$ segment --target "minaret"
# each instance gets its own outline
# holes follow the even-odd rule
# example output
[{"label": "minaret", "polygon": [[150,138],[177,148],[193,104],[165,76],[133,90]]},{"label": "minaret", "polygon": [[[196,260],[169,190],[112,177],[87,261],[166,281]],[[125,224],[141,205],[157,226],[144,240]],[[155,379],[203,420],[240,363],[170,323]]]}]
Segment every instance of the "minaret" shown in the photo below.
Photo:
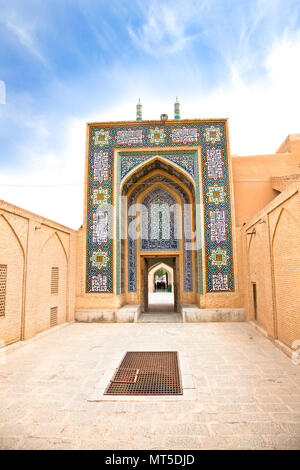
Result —
[{"label": "minaret", "polygon": [[138,104],[136,106],[136,119],[137,121],[142,120],[142,103],[141,105],[140,100],[139,98]]},{"label": "minaret", "polygon": [[176,96],[176,102],[174,104],[174,119],[180,119],[180,105],[178,101],[178,99]]}]

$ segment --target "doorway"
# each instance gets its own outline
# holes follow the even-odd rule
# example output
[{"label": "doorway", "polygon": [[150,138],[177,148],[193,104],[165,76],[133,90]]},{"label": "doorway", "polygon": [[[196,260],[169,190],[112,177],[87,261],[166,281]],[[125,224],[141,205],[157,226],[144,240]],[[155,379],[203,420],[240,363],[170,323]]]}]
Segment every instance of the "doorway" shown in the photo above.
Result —
[{"label": "doorway", "polygon": [[[168,272],[165,268],[161,267],[155,267],[156,270],[153,276],[153,280],[149,278],[149,281],[152,281],[153,287],[153,292],[156,293],[162,292],[164,293],[169,292],[173,292],[172,285],[169,281],[169,276]],[[149,284],[147,288],[150,288]]]},{"label": "doorway", "polygon": [[256,283],[253,282],[252,284],[253,294],[253,304],[254,316],[254,320],[257,321],[257,292]]},{"label": "doorway", "polygon": [[152,254],[150,255],[142,255],[140,260],[141,272],[141,311],[144,313],[172,313],[180,311],[179,296],[179,255],[165,256],[161,257],[158,255]]}]

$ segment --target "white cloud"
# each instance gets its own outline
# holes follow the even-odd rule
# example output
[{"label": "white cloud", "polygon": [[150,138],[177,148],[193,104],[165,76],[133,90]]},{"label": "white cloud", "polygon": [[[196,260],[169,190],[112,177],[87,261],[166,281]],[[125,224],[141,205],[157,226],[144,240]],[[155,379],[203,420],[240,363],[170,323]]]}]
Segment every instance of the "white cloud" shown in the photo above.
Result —
[{"label": "white cloud", "polygon": [[24,26],[21,26],[14,22],[6,21],[6,27],[11,31],[12,31],[17,38],[21,45],[25,47],[31,55],[32,55],[41,62],[44,66],[48,66],[47,61],[39,49],[37,42],[34,38],[33,34],[26,30]]},{"label": "white cloud", "polygon": [[238,63],[232,64],[231,71],[231,79],[223,85],[213,90],[206,97],[200,94],[189,99],[182,105],[182,117],[199,117],[203,118],[216,117],[229,117],[232,153],[243,155],[273,153],[289,133],[299,133],[299,120],[300,98],[299,88],[300,78],[300,63],[298,59],[300,55],[300,34],[289,35],[285,33],[281,38],[277,39],[265,61],[266,74],[251,82],[243,73],[244,67]]},{"label": "white cloud", "polygon": [[[158,58],[164,55],[173,54],[177,53],[183,50],[189,42],[196,38],[196,35],[187,34],[185,29],[193,15],[194,7],[194,2],[188,2],[188,6],[181,1],[166,2],[164,3],[153,0],[147,4],[147,10],[145,23],[135,31],[132,27],[128,27],[129,33],[137,47],[141,48],[148,53]],[[198,6],[198,14],[202,7]]]},{"label": "white cloud", "polygon": [[0,104],[6,104],[6,86],[4,81],[0,80]]},{"label": "white cloud", "polygon": [[[300,48],[300,33],[290,34],[286,32],[281,37],[276,39],[262,65],[265,69],[265,74],[261,74],[252,79],[245,74],[245,65],[243,60],[231,64],[230,77],[219,86],[206,93],[199,88],[187,86],[187,81],[178,85],[178,94],[181,105],[181,117],[186,119],[193,118],[217,118],[228,117],[231,142],[232,153],[242,155],[274,153],[287,135],[293,133],[299,133],[299,120],[300,98],[299,88],[300,78]],[[136,90],[133,86],[127,94],[129,100],[113,110],[109,110],[110,115],[109,119],[126,119],[133,114],[133,108],[137,95],[141,97],[144,119],[157,119],[163,111],[173,118],[173,105],[175,96],[162,92],[162,90],[152,89],[149,81],[145,76],[145,89]],[[102,113],[104,120],[106,116]]]},{"label": "white cloud", "polygon": [[17,166],[14,171],[0,171],[0,178],[1,198],[26,209],[71,227],[78,228],[82,223],[83,212],[84,184],[85,140],[85,120],[74,119],[69,122],[66,133],[64,145],[58,153],[37,153],[33,155],[25,171],[18,171]]},{"label": "white cloud", "polygon": [[276,86],[286,89],[290,87],[299,95],[300,71],[300,31],[291,37],[286,32],[281,39],[277,39],[273,49],[267,59],[266,64],[271,79]]}]

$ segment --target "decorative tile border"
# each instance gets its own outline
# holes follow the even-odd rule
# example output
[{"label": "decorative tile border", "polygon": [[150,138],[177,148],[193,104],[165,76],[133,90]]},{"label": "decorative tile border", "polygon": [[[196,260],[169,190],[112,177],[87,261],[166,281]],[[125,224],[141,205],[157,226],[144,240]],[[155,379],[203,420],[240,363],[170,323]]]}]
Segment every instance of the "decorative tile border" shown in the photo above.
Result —
[{"label": "decorative tile border", "polygon": [[181,151],[161,151],[160,152],[150,151],[121,152],[119,153],[121,160],[121,180],[123,180],[126,175],[136,167],[142,163],[146,162],[148,160],[152,157],[159,155],[174,163],[184,170],[194,179],[195,175],[195,161],[194,157],[195,151],[187,150],[186,151],[182,150]]},{"label": "decorative tile border", "polygon": [[[118,149],[191,146],[201,148],[202,181],[204,208],[206,276],[207,282],[206,288],[208,292],[234,291],[232,240],[228,159],[226,145],[225,127],[224,122],[212,122],[194,121],[188,124],[184,121],[162,125],[149,122],[133,124],[98,124],[89,126],[89,133],[87,203],[87,269],[86,292],[113,292],[113,247],[112,232],[113,222],[109,204],[113,204],[114,150]],[[120,166],[120,174],[130,171],[131,162],[127,168]],[[199,185],[199,173],[195,170],[195,182]],[[117,212],[116,223],[119,227],[119,216]],[[120,287],[116,287],[116,293],[119,293]],[[178,167],[184,167],[177,162]]]}]

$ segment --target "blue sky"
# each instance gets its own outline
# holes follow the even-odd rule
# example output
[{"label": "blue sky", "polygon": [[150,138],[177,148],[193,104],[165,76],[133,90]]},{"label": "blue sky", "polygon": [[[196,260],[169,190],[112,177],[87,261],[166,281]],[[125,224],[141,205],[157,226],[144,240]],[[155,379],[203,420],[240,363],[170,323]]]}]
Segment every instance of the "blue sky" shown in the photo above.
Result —
[{"label": "blue sky", "polygon": [[[81,224],[82,215],[85,132],[85,122],[99,120],[135,120],[135,107],[138,97],[142,101],[144,119],[156,119],[163,111],[172,116],[175,97],[179,97],[182,118],[230,117],[231,153],[243,155],[274,152],[288,133],[300,132],[299,118],[300,48],[300,0],[126,0],[0,0],[0,81],[0,184],[1,198],[22,206],[76,228]],[[6,97],[3,91],[5,83]]]}]

